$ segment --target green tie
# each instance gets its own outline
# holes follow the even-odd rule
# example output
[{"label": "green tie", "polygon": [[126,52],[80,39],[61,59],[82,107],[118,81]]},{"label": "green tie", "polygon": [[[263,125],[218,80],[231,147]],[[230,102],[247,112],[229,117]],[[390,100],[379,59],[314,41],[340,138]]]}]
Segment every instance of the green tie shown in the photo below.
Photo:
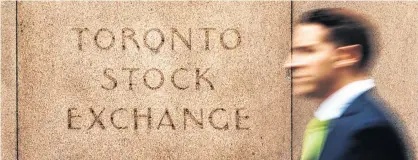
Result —
[{"label": "green tie", "polygon": [[324,143],[328,132],[328,127],[329,121],[320,121],[319,119],[315,118],[308,123],[305,133],[302,151],[302,155],[301,160],[318,160]]}]

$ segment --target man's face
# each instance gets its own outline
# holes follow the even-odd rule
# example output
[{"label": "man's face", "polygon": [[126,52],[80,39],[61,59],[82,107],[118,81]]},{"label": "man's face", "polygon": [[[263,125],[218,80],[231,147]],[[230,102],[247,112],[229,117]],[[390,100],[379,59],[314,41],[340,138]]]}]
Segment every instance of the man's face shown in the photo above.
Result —
[{"label": "man's face", "polygon": [[285,66],[292,69],[292,73],[293,93],[296,95],[300,95],[317,97],[321,97],[326,95],[334,84],[335,74],[335,70],[333,65],[335,60],[335,52],[336,48],[333,43],[326,41],[326,37],[329,31],[325,27],[319,24],[302,24],[297,26],[294,33],[293,48],[292,47],[293,53],[288,59],[287,63]]}]

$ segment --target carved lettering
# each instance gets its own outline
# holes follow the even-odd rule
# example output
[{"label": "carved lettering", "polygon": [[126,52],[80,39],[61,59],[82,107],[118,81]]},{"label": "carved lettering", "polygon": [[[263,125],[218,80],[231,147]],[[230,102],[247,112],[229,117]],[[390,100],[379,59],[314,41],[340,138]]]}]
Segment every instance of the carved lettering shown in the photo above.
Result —
[{"label": "carved lettering", "polygon": [[92,129],[95,124],[98,123],[101,129],[105,129],[105,127],[101,119],[101,116],[104,110],[105,110],[103,107],[103,111],[102,109],[99,114],[96,114],[94,110],[92,109],[94,108],[89,108],[92,115],[93,115],[94,119],[89,128],[87,129]]},{"label": "carved lettering", "polygon": [[208,78],[204,77],[204,73],[205,75],[209,69],[208,67],[201,75],[200,72],[200,68],[196,68],[196,90],[199,90],[200,88],[200,79],[202,79],[208,83],[212,91],[213,89],[214,91],[214,87],[212,83]]},{"label": "carved lettering", "polygon": [[74,28],[71,30],[73,30],[77,31],[78,35],[78,48],[81,52],[83,49],[83,41],[84,43],[82,34],[84,31],[88,31],[88,28]]},{"label": "carved lettering", "polygon": [[132,87],[134,84],[132,80],[133,71],[134,72],[139,70],[139,68],[123,68],[121,69],[125,71],[126,70],[130,71],[129,72],[129,85],[128,83],[129,87],[129,90],[133,90],[133,87]]},{"label": "carved lettering", "polygon": [[245,109],[243,108],[238,108],[240,109],[236,109],[236,115],[235,113],[236,122],[235,120],[236,124],[236,129],[239,130],[247,130],[250,128],[248,127],[242,127],[241,125],[241,121],[242,117],[244,119],[249,119],[249,116],[248,115],[242,116],[241,117],[240,111]]},{"label": "carved lettering", "polygon": [[226,122],[224,126],[220,127],[216,125],[215,124],[213,121],[213,115],[218,112],[220,111],[224,112],[227,111],[223,108],[216,108],[216,109],[211,112],[210,111],[209,118],[209,122],[213,128],[220,130],[228,130],[229,126],[227,122]]},{"label": "carved lettering", "polygon": [[188,117],[196,124],[202,129],[203,129],[203,109],[200,109],[200,121],[194,116],[192,114],[189,110],[190,109],[185,108],[184,111],[184,116],[183,114],[184,122],[184,130],[186,130],[187,122],[187,117]]},{"label": "carved lettering", "polygon": [[[165,40],[165,37],[163,33],[160,29],[156,28],[152,28],[152,29],[147,30],[144,35],[143,40],[145,46],[149,49],[155,53],[158,53],[160,49],[163,45]],[[148,36],[151,32],[155,32],[159,34],[160,38],[160,43],[156,46],[150,46],[148,42]]]},{"label": "carved lettering", "polygon": [[112,90],[116,88],[117,86],[117,82],[116,78],[115,78],[108,73],[109,71],[113,71],[113,69],[107,68],[104,70],[104,76],[110,80],[111,80],[111,86],[109,87],[107,87],[103,85],[101,87],[104,89],[108,90]]},{"label": "carved lettering", "polygon": [[110,116],[111,118],[111,122],[114,127],[118,129],[126,129],[129,127],[126,126],[122,126],[124,127],[119,126],[116,124],[115,124],[114,120],[115,114],[121,111],[123,111],[127,112],[127,110],[123,108],[120,108],[112,112]]},{"label": "carved lettering", "polygon": [[78,117],[78,118],[82,117],[79,115],[73,115],[72,111],[75,110],[77,110],[77,108],[69,108],[68,111],[68,121],[67,119],[68,125],[68,129],[82,129],[79,127],[75,127],[74,128],[73,123],[72,119]]},{"label": "carved lettering", "polygon": [[209,31],[212,30],[217,30],[214,28],[202,28],[200,29],[205,31],[205,41],[204,39],[205,43],[205,50],[210,50],[210,45],[209,44],[210,40],[210,36]]},{"label": "carved lettering", "polygon": [[184,68],[178,68],[180,69],[176,69],[173,73],[171,77],[171,81],[174,87],[181,90],[185,90],[186,89],[190,87],[188,86],[183,86],[185,87],[180,86],[175,82],[175,78],[176,74],[180,71],[185,71],[187,72],[188,70]]},{"label": "carved lettering", "polygon": [[[241,36],[238,30],[234,29],[229,29],[225,30],[225,31],[221,33],[220,38],[220,42],[225,49],[231,50],[236,48],[240,45],[241,41]],[[226,33],[230,31],[232,31],[232,33],[235,33],[236,37],[235,45],[231,46],[229,46],[225,43],[224,38]]]},{"label": "carved lettering", "polygon": [[133,41],[135,45],[139,52],[140,48],[140,46],[136,39],[134,39],[135,33],[135,31],[133,29],[129,28],[123,28],[122,31],[122,50],[126,50],[127,46],[126,48],[126,40],[128,39],[132,40],[132,43]]},{"label": "carved lettering", "polygon": [[[94,37],[94,39],[96,46],[100,48],[100,49],[107,50],[108,50],[114,46],[115,42],[115,37],[114,33],[109,30],[105,28],[102,28],[98,30]],[[100,34],[104,32],[105,32],[109,33],[107,34],[110,35],[111,39],[110,43],[106,46],[102,46],[99,42],[99,38],[98,40]]]},{"label": "carved lettering", "polygon": [[176,28],[172,28],[171,30],[172,36],[172,42],[171,49],[174,50],[174,35],[177,35],[187,47],[190,51],[191,49],[191,28],[189,28],[189,36],[187,41],[185,37],[184,39],[184,36],[181,35]]},{"label": "carved lettering", "polygon": [[[169,126],[174,130],[176,129],[170,114],[168,110],[169,109],[166,109],[157,127],[157,129],[160,129],[160,126]],[[162,123],[164,119],[164,117],[167,117],[168,123],[169,124],[164,124]]]},{"label": "carved lettering", "polygon": [[138,111],[135,107],[133,111],[134,113],[134,129],[137,130],[138,128],[138,118],[147,118],[147,123],[148,129],[152,129],[152,123],[151,108],[148,108],[147,110],[147,114],[138,114]]},{"label": "carved lettering", "polygon": [[[162,72],[158,69],[154,68],[147,70],[144,75],[143,78],[145,86],[146,86],[150,89],[155,90],[161,87],[164,83],[164,76]],[[160,77],[160,80],[158,85],[157,86],[153,86],[149,85],[147,78],[147,76],[151,71],[155,71],[155,72],[159,73]]]}]

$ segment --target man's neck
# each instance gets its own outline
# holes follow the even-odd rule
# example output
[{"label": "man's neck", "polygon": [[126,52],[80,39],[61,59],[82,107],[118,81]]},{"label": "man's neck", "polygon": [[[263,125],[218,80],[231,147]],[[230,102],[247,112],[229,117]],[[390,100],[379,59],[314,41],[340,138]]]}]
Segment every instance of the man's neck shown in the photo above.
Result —
[{"label": "man's neck", "polygon": [[345,86],[353,82],[359,81],[362,80],[368,79],[368,78],[367,74],[363,73],[358,73],[351,76],[340,76],[339,81],[337,81],[333,86],[335,87],[330,88],[329,91],[324,94],[324,96],[320,97],[319,100],[321,103],[327,99],[336,92]]}]

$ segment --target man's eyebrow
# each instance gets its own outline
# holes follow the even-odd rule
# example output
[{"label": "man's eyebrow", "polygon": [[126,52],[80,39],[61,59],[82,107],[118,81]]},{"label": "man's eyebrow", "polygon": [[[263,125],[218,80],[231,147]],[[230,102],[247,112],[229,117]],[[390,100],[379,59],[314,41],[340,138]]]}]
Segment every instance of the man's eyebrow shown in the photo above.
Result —
[{"label": "man's eyebrow", "polygon": [[302,46],[292,47],[292,50],[306,50],[314,48],[315,45],[305,45],[307,46]]}]

